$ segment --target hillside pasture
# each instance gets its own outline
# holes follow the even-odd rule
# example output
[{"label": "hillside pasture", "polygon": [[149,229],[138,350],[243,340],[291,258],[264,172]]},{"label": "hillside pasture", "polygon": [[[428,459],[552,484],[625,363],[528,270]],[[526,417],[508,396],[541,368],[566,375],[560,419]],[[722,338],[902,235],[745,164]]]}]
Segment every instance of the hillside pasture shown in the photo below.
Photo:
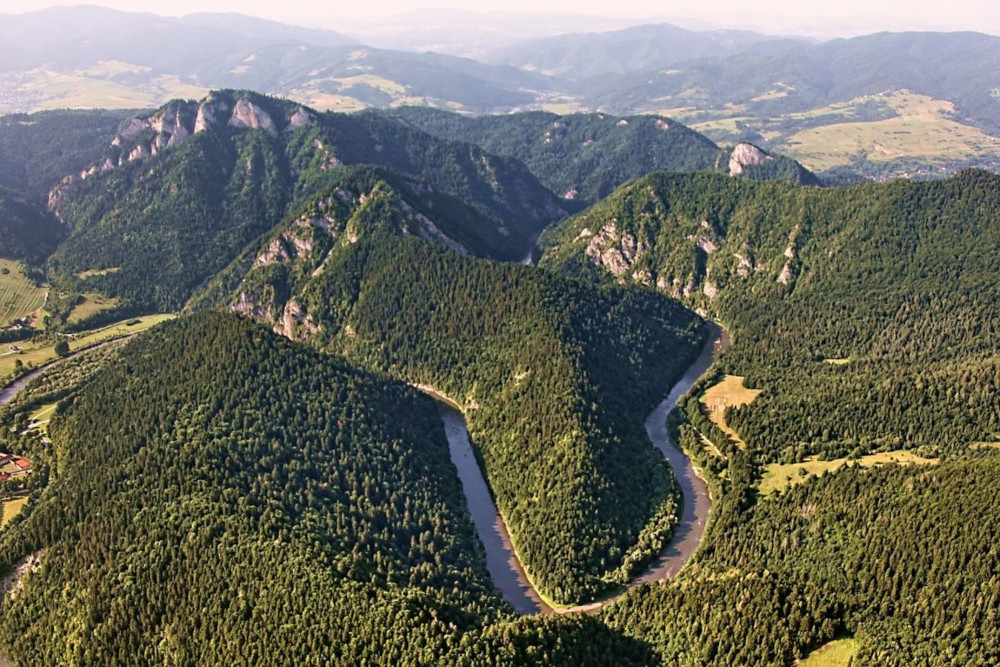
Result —
[{"label": "hillside pasture", "polygon": [[955,110],[953,103],[906,91],[897,91],[876,97],[896,112],[896,117],[878,121],[833,123],[796,132],[777,143],[776,148],[813,170],[823,170],[850,164],[856,155],[865,155],[870,161],[885,162],[907,158],[915,158],[929,161],[966,159],[978,156],[1000,154],[1000,139],[988,135],[976,128],[960,123],[953,119]]},{"label": "hillside pasture", "polygon": [[[175,314],[159,314],[133,318],[93,330],[83,332],[66,337],[69,342],[71,353],[100,343],[143,332],[156,325],[174,318]],[[20,353],[0,355],[0,384],[15,372],[17,361],[30,368],[37,367],[54,360],[58,357],[54,349],[56,338],[48,338],[41,340],[33,340],[18,344]]]}]

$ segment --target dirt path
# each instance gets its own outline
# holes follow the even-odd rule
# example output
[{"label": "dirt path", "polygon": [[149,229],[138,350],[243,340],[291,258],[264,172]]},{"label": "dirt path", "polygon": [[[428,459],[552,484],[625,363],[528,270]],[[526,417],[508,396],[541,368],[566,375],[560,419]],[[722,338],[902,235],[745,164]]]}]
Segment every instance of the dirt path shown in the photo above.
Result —
[{"label": "dirt path", "polygon": [[[617,600],[624,591],[601,601],[569,608],[553,609],[544,602],[530,582],[514,550],[503,518],[497,509],[482,472],[475,457],[463,417],[454,406],[441,404],[442,415],[452,460],[457,468],[477,532],[485,548],[488,569],[495,584],[509,603],[521,614],[585,612],[595,611]],[[669,462],[682,492],[683,500],[682,516],[667,547],[655,558],[644,573],[630,581],[626,589],[672,577],[686,564],[701,543],[711,506],[711,499],[707,485],[688,458],[671,439],[666,424],[667,415],[728,346],[728,335],[714,326],[710,341],[671,392],[650,414],[644,422],[649,438]],[[440,399],[444,397],[426,387],[420,387]]]}]

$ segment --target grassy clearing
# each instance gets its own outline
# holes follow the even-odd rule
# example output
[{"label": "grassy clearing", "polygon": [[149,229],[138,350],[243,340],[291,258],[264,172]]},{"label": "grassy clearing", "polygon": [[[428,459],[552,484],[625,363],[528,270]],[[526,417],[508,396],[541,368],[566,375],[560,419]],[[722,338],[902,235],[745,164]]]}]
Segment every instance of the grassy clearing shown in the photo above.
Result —
[{"label": "grassy clearing", "polygon": [[[142,332],[160,323],[175,318],[175,314],[158,314],[129,319],[101,328],[67,337],[72,352],[107,341]],[[6,378],[14,373],[16,360],[20,360],[26,366],[39,366],[57,358],[54,348],[55,340],[35,343],[29,342],[17,344],[23,349],[20,354],[0,356],[0,378]]]},{"label": "grassy clearing", "polygon": [[1000,449],[1000,441],[994,441],[990,442],[975,442],[970,445],[970,449]]},{"label": "grassy clearing", "polygon": [[175,318],[176,314],[157,314],[128,319],[90,332],[85,332],[72,340],[70,344],[71,351],[76,351],[93,345],[102,342],[142,332],[158,324]]},{"label": "grassy clearing", "polygon": [[751,99],[752,102],[760,102],[784,98],[788,96],[791,89],[776,89],[764,93]]},{"label": "grassy clearing", "polygon": [[543,103],[541,109],[547,112],[561,115],[567,115],[582,112],[587,109],[578,102],[570,99],[564,101],[556,100]]},{"label": "grassy clearing", "polygon": [[730,407],[738,407],[752,403],[760,394],[762,390],[749,389],[744,386],[745,377],[727,375],[718,383],[709,388],[701,398],[701,402],[708,408],[710,420],[722,429],[741,449],[747,446],[735,431],[728,426],[725,417],[725,410]]},{"label": "grassy clearing", "polygon": [[830,358],[824,359],[824,363],[836,366],[842,366],[847,365],[852,361],[849,357],[845,358]]},{"label": "grassy clearing", "polygon": [[28,496],[3,501],[2,506],[2,517],[0,517],[0,528],[4,527],[14,518],[20,513],[28,500]]},{"label": "grassy clearing", "polygon": [[844,458],[825,461],[821,461],[813,456],[801,463],[789,464],[774,464],[768,465],[759,485],[759,491],[763,495],[779,492],[798,484],[808,481],[813,475],[820,476],[840,468],[849,463],[867,468],[893,464],[904,465],[933,465],[939,463],[939,459],[924,458],[905,449],[868,455],[854,461]]},{"label": "grassy clearing", "polygon": [[9,326],[12,321],[30,315],[40,309],[45,303],[47,289],[36,285],[25,275],[23,264],[7,259],[0,259],[0,328]]},{"label": "grassy clearing", "polygon": [[950,117],[955,107],[949,102],[905,91],[899,91],[875,97],[889,106],[897,113],[897,117],[881,121],[837,123],[798,132],[785,139],[780,146],[782,150],[812,169],[822,170],[850,163],[853,156],[864,153],[869,160],[885,162],[903,158],[914,158],[926,160],[964,159],[982,155],[995,155],[1000,153],[1000,139],[992,137],[975,128],[957,122]]},{"label": "grassy clearing", "polygon": [[854,112],[857,106],[872,98],[859,98],[846,102],[836,103],[807,111],[787,114],[787,118],[799,120],[809,119],[817,117],[830,116],[847,116]]},{"label": "grassy clearing", "polygon": [[855,639],[843,639],[830,642],[812,652],[798,663],[801,667],[845,667],[851,664],[859,648],[859,642]]},{"label": "grassy clearing", "polygon": [[363,102],[347,95],[332,94],[311,90],[300,90],[294,92],[290,97],[320,111],[352,112],[361,110],[367,107]]},{"label": "grassy clearing", "polygon": [[54,402],[42,406],[35,410],[30,416],[30,424],[41,433],[44,437],[48,437],[48,425],[54,413],[58,403]]},{"label": "grassy clearing", "polygon": [[104,311],[109,310],[117,306],[121,303],[120,299],[106,296],[96,292],[90,292],[82,295],[82,300],[72,308],[67,319],[68,324],[75,324]]},{"label": "grassy clearing", "polygon": [[76,277],[81,280],[84,280],[91,277],[102,276],[115,273],[119,271],[121,267],[113,267],[109,268],[96,270],[88,270],[76,274]]}]

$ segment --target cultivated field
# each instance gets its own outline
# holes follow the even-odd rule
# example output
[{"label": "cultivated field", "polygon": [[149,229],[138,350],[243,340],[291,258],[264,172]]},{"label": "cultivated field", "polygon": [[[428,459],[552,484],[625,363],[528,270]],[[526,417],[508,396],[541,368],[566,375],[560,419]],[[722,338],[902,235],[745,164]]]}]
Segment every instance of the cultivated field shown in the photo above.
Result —
[{"label": "cultivated field", "polygon": [[148,82],[135,88],[103,78],[113,72],[123,71],[128,64],[109,61],[103,67],[69,74],[40,69],[34,71],[19,80],[13,90],[13,99],[19,100],[20,104],[8,105],[0,104],[0,113],[70,108],[74,109],[89,108],[131,109],[155,107],[173,98],[198,99],[208,94],[209,89],[185,83],[175,76],[162,75],[151,77]]},{"label": "cultivated field", "polygon": [[868,468],[891,464],[906,465],[931,465],[939,463],[939,459],[925,458],[906,450],[870,454],[852,462],[845,458],[824,461],[812,457],[800,463],[790,464],[774,464],[768,465],[759,485],[759,491],[763,495],[779,492],[808,480],[814,475],[819,476],[840,468],[848,463]]},{"label": "cultivated field", "polygon": [[25,276],[23,267],[20,263],[5,259],[0,259],[0,328],[9,326],[12,321],[32,314],[44,305],[47,289],[37,286]]}]

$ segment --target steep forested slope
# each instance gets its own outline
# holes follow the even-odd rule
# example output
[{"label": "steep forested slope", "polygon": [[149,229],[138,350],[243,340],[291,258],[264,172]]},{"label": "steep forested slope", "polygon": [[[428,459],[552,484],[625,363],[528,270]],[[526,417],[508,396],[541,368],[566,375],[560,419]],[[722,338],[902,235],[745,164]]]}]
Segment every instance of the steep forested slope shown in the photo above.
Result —
[{"label": "steep forested slope", "polygon": [[654,175],[630,186],[547,236],[543,266],[623,281],[647,283],[716,314],[733,331],[735,344],[721,366],[764,392],[752,405],[727,411],[727,420],[762,460],[791,460],[815,453],[834,455],[921,445],[961,452],[975,441],[992,441],[1000,423],[1000,407],[996,355],[998,243],[996,213],[1000,208],[1000,176],[972,170],[947,181],[928,183],[897,182],[836,190],[798,189],[780,184],[754,183],[711,176]]},{"label": "steep forested slope", "polygon": [[52,465],[59,473],[28,517],[3,537],[2,552],[6,566],[30,552],[42,551],[42,566],[22,594],[4,604],[1,642],[22,661],[53,664],[62,661],[222,663],[237,659],[272,662],[273,645],[282,645],[282,660],[334,661],[413,656],[422,642],[443,646],[443,624],[466,630],[476,625],[469,612],[496,614],[496,607],[433,402],[405,386],[377,379],[293,345],[235,317],[205,314],[164,327],[130,346],[52,423]]},{"label": "steep forested slope", "polygon": [[102,155],[116,134],[121,124],[128,116],[127,112],[95,110],[91,111],[55,111],[32,114],[18,114],[0,117],[0,186],[10,189],[35,204],[45,205],[50,189],[66,177],[78,173],[92,164]]},{"label": "steep forested slope", "polygon": [[54,217],[27,202],[24,198],[13,192],[0,187],[0,257],[21,260],[34,264],[42,262],[57,246],[58,242],[64,233],[64,229]]},{"label": "steep forested slope", "polygon": [[77,174],[96,160],[103,152],[124,118],[123,114],[103,111],[81,112],[64,111],[0,117],[0,256],[39,264],[53,252],[67,231],[47,210],[49,191],[65,177]]},{"label": "steep forested slope", "polygon": [[4,449],[32,454],[39,482],[51,471],[49,488],[35,492],[30,509],[0,535],[0,557],[5,565],[36,562],[0,605],[0,642],[5,656],[24,664],[230,664],[234,661],[258,664],[588,663],[647,664],[654,658],[642,642],[625,638],[592,618],[513,619],[490,586],[433,402],[409,387],[356,370],[232,316],[206,313],[178,320],[149,333],[110,360],[84,390],[62,406],[50,425],[51,448],[29,435],[17,437],[4,430]]},{"label": "steep forested slope", "polygon": [[443,245],[463,254],[470,254],[470,248],[488,247],[493,239],[490,221],[472,207],[457,199],[441,193],[427,191],[425,184],[373,167],[343,167],[329,170],[313,184],[314,194],[269,232],[248,245],[236,259],[200,291],[188,306],[193,308],[226,306],[237,289],[237,311],[273,325],[283,334],[295,338],[309,333],[311,318],[294,296],[310,281],[336,263],[341,250],[370,235],[412,235]]},{"label": "steep forested slope", "polygon": [[675,520],[669,472],[641,429],[646,410],[663,397],[698,351],[704,332],[699,319],[672,301],[648,291],[597,290],[525,267],[473,260],[438,245],[400,236],[414,224],[395,191],[382,180],[360,193],[338,186],[345,199],[319,197],[316,205],[280,226],[256,255],[246,257],[210,291],[231,290],[226,306],[273,326],[277,331],[344,354],[356,363],[439,389],[466,409],[470,430],[483,458],[488,479],[529,572],[543,592],[562,603],[590,598],[624,579],[654,552]]},{"label": "steep forested slope", "polygon": [[[994,664],[1000,657],[1000,637],[996,620],[998,582],[995,561],[1000,458],[983,453],[970,460],[949,462],[933,468],[848,469],[796,487],[778,499],[762,501],[736,512],[736,506],[721,509],[709,545],[679,582],[633,591],[603,615],[608,624],[652,643],[665,664],[788,664],[832,639],[853,637],[858,644],[854,661],[864,664]],[[730,500],[747,492],[735,488]]]},{"label": "steep forested slope", "polygon": [[[656,170],[689,171],[730,170],[731,152],[719,147],[706,137],[673,120],[656,116],[633,116],[625,118],[602,114],[559,115],[541,112],[472,117],[427,108],[405,107],[386,112],[436,136],[473,143],[492,153],[513,157],[527,165],[538,178],[554,191],[569,199],[592,204],[628,181]],[[816,184],[816,178],[792,159],[760,153],[758,164],[737,167],[747,178],[789,180],[797,183]]]},{"label": "steep forested slope", "polygon": [[[129,309],[177,309],[197,286],[228,264],[242,249],[284,217],[289,206],[298,205],[315,193],[330,172],[345,164],[381,165],[408,179],[426,207],[440,206],[434,217],[457,216],[454,225],[475,224],[463,237],[472,240],[470,252],[502,259],[521,259],[532,237],[553,220],[565,215],[558,202],[519,162],[490,155],[471,145],[439,140],[394,121],[373,116],[322,115],[293,104],[248,93],[217,92],[200,104],[174,102],[150,116],[132,120],[117,136],[103,158],[84,174],[62,185],[53,196],[56,211],[73,230],[51,263],[63,289],[97,289],[124,299]],[[78,279],[86,271],[102,272]]]}]

